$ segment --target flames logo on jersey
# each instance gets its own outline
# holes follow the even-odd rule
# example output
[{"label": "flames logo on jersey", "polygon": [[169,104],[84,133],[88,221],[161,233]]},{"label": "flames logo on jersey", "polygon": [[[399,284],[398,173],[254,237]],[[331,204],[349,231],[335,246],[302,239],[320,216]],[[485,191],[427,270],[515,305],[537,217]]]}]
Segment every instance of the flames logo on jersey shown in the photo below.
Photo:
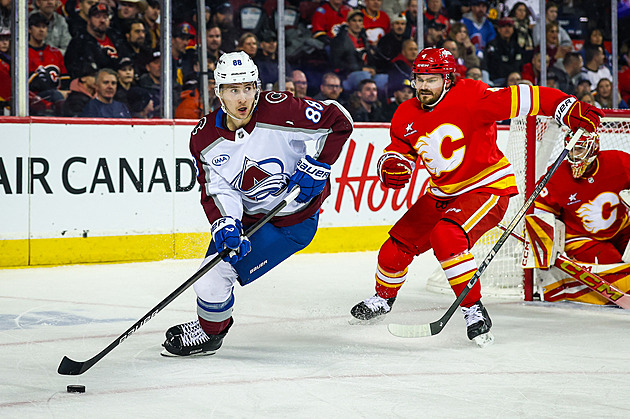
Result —
[{"label": "flames logo on jersey", "polygon": [[594,233],[607,229],[613,225],[617,218],[617,206],[619,203],[619,199],[617,195],[611,192],[605,192],[600,194],[594,199],[580,206],[576,213],[582,220],[582,224],[587,231]]},{"label": "flames logo on jersey", "polygon": [[437,177],[441,176],[443,172],[449,172],[454,170],[462,163],[465,152],[465,146],[459,146],[456,142],[464,137],[462,131],[456,126],[449,124],[444,124],[426,136],[420,137],[414,147],[417,151],[425,166],[432,176]]},{"label": "flames logo on jersey", "polygon": [[270,195],[277,196],[285,189],[290,175],[284,173],[284,167],[282,161],[276,158],[269,158],[257,162],[245,156],[243,167],[241,171],[236,178],[232,181],[232,185],[237,189],[242,192],[245,198],[253,202],[257,202],[265,199]]}]

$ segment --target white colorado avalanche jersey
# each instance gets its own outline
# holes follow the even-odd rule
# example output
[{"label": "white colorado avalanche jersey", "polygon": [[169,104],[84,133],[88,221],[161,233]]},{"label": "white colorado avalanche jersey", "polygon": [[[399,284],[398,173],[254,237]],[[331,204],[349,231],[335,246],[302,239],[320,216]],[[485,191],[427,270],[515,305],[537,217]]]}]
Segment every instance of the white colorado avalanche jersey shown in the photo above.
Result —
[{"label": "white colorado avalanche jersey", "polygon": [[[295,172],[298,161],[307,154],[307,147],[313,158],[331,165],[337,160],[344,144],[352,132],[352,119],[346,110],[336,102],[297,99],[287,92],[262,92],[259,102],[249,123],[235,132],[228,130],[225,124],[225,113],[219,109],[203,117],[191,133],[190,149],[196,163],[197,177],[202,189],[201,203],[210,222],[227,215],[240,219],[247,225],[264,215],[282,200],[288,193],[286,186],[291,175]],[[330,181],[323,192],[309,202],[301,204],[294,202],[284,208],[272,222],[276,226],[294,225],[310,217],[319,209],[323,201],[330,193]]]}]

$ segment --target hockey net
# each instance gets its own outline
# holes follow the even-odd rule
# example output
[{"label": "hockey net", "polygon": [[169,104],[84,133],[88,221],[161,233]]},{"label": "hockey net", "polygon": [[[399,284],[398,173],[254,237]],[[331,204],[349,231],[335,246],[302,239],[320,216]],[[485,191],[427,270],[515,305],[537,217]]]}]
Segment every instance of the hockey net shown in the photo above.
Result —
[{"label": "hockey net", "polygon": [[[515,216],[535,187],[535,181],[544,175],[548,166],[553,163],[562,150],[567,129],[557,124],[552,117],[524,117],[512,119],[507,143],[499,145],[514,168],[519,195],[511,198],[508,209],[502,223],[506,227]],[[523,244],[517,238],[509,237],[480,278],[484,295],[491,296],[532,300],[534,291],[530,272],[522,269]],[[598,131],[600,138],[600,146],[602,150],[613,149],[630,152],[630,111],[606,110],[606,114]],[[492,229],[479,239],[471,251],[479,263],[483,260],[503,233],[499,227]],[[438,268],[428,277],[427,288],[433,292],[453,293],[442,270]],[[524,236],[524,223],[522,219],[513,232]]]}]

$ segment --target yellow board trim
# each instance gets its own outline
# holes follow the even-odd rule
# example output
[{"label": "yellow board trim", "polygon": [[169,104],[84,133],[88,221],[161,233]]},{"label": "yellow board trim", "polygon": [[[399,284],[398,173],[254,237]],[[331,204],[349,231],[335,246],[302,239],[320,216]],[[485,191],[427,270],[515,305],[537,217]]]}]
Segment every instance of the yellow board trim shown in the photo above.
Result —
[{"label": "yellow board trim", "polygon": [[[207,232],[201,233],[185,233],[146,235],[111,236],[99,237],[19,240],[0,240],[0,267],[55,266],[73,264],[134,262],[170,259],[187,259],[202,258],[205,254],[212,235]],[[347,227],[319,228],[311,244],[299,253],[328,253],[370,251],[378,250],[388,237],[391,226],[364,226],[360,227]]]}]

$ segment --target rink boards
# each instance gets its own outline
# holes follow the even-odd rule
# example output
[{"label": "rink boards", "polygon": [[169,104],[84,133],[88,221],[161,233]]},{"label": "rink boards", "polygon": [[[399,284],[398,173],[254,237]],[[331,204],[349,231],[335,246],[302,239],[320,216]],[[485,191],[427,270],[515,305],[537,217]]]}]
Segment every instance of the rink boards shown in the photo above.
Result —
[{"label": "rink boards", "polygon": [[[200,195],[187,142],[195,121],[131,121],[30,118],[0,118],[2,129],[0,144],[0,266],[23,266],[155,260],[170,258],[197,258],[203,255],[210,239],[209,226],[199,202]],[[376,250],[386,238],[388,229],[407,209],[424,190],[428,180],[425,170],[419,167],[407,188],[397,191],[381,189],[376,172],[376,163],[389,139],[389,124],[355,124],[355,129],[333,169],[331,177],[332,193],[322,208],[319,231],[307,252],[332,252]],[[500,143],[506,141],[508,130],[499,129]]]}]

